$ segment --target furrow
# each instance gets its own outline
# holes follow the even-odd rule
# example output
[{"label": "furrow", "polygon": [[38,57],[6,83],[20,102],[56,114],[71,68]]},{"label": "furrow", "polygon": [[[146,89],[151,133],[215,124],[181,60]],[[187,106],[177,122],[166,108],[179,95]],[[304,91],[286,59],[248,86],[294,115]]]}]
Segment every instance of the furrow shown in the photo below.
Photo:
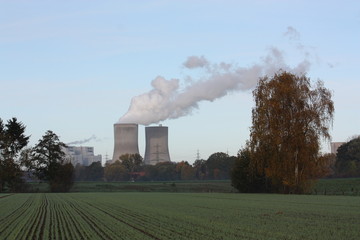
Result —
[{"label": "furrow", "polygon": [[[179,225],[179,220],[175,221],[177,224],[173,223],[174,221],[169,221],[170,219],[165,216],[162,217],[162,221],[154,221],[154,216],[147,215],[143,213],[141,214],[136,212],[120,206],[114,205],[109,206],[103,205],[102,207],[109,213],[114,211],[115,209],[120,212],[124,219],[130,220],[136,226],[141,226],[145,232],[145,229],[158,229],[159,227],[163,230],[160,232],[154,232],[164,237],[171,237],[175,235],[182,236],[185,240],[191,235],[184,233],[184,225],[181,230],[177,230]],[[187,227],[186,229],[189,234],[190,232],[192,237],[201,238],[211,238],[212,235],[198,232],[194,233],[194,229],[191,227]],[[108,214],[112,217],[118,220],[120,218],[114,215]],[[159,214],[156,218],[159,220]]]},{"label": "furrow", "polygon": [[[1,219],[0,220],[0,234],[8,227],[12,225],[24,212],[26,210],[30,207],[33,200],[33,195],[29,195],[28,199],[16,209],[11,213],[7,216]],[[4,224],[2,228],[1,225],[1,224]]]},{"label": "furrow", "polygon": [[50,199],[49,202],[49,224],[48,228],[49,232],[48,238],[51,239],[55,239],[55,237],[53,235],[53,229],[54,225],[53,227],[54,221],[53,222],[54,214],[54,209],[53,202],[51,205],[51,200],[53,199]]},{"label": "furrow", "polygon": [[31,204],[32,207],[30,207],[24,210],[23,214],[18,219],[17,223],[12,223],[17,226],[18,232],[14,232],[15,236],[14,235],[14,239],[29,239],[29,235],[32,230],[32,225],[36,222],[36,218],[37,212],[36,210],[38,206],[37,202],[37,198],[33,198],[33,200]]},{"label": "furrow", "polygon": [[73,209],[70,205],[68,201],[65,200],[67,199],[62,199],[63,203],[63,204],[64,213],[66,213],[66,219],[68,220],[67,223],[70,230],[68,231],[73,233],[73,237],[71,238],[76,239],[83,239],[83,237],[79,229],[78,228],[79,223],[74,220],[74,213]]},{"label": "furrow", "polygon": [[[85,211],[81,211],[79,208],[75,207],[73,203],[69,203],[72,207],[82,218],[87,224],[91,226],[92,230],[96,233],[99,238],[104,239],[112,239],[105,231],[100,228],[96,227],[98,224],[90,217],[88,215]],[[105,224],[104,226],[106,227]]]},{"label": "furrow", "polygon": [[0,200],[2,198],[9,197],[15,194],[8,194],[6,195],[0,196]]},{"label": "furrow", "polygon": [[60,216],[62,223],[61,225],[63,229],[64,234],[65,232],[66,239],[76,239],[76,238],[73,234],[72,230],[69,225],[68,221],[68,217],[66,213],[66,207],[63,203],[59,206],[61,206]]},{"label": "furrow", "polygon": [[[89,234],[88,230],[90,229],[89,226],[90,226],[79,214],[75,214],[79,211],[77,207],[76,207],[68,200],[66,203],[68,207],[69,219],[73,225],[73,228],[74,226],[76,232],[80,239],[89,239],[91,236]],[[85,226],[84,227],[84,222],[87,225]]]},{"label": "furrow", "polygon": [[[125,225],[121,223],[121,225],[120,226],[116,224],[105,224],[108,223],[108,215],[105,214],[101,211],[96,210],[98,209],[93,208],[89,208],[89,206],[84,204],[83,202],[78,199],[74,202],[72,198],[70,201],[69,199],[69,204],[73,206],[76,211],[79,211],[83,212],[91,217],[97,220],[97,223],[96,228],[103,228],[112,239],[134,239],[134,235],[133,234],[134,232]],[[119,232],[121,232],[121,235],[119,235]]]},{"label": "furrow", "polygon": [[38,239],[44,239],[45,231],[46,227],[45,229],[46,224],[49,220],[48,207],[49,209],[47,196],[48,195],[44,194],[44,203],[43,208],[44,214],[43,212],[43,217],[39,231]]},{"label": "furrow", "polygon": [[44,203],[43,198],[44,200],[44,195],[41,195],[41,199],[38,201],[40,201],[39,206],[36,212],[37,212],[36,216],[35,217],[34,225],[28,233],[28,235],[26,239],[38,239],[38,232],[40,228],[42,221],[45,220],[44,212]]},{"label": "furrow", "polygon": [[137,226],[126,221],[118,217],[111,214],[107,211],[104,211],[104,210],[93,205],[89,203],[86,203],[90,206],[108,215],[122,223],[144,234],[145,235],[154,239],[159,239],[158,237],[142,229]]},{"label": "furrow", "polygon": [[[72,223],[75,230],[80,239],[88,239],[92,236],[89,235],[89,230],[92,230],[89,228],[89,224],[78,214],[77,215],[77,210],[76,210],[69,204],[70,209],[71,213],[71,217],[70,215],[69,219]],[[85,227],[84,225],[85,222]]]},{"label": "furrow", "polygon": [[62,232],[60,228],[61,228],[61,223],[59,215],[60,215],[60,211],[58,202],[54,202],[57,204],[54,204],[54,220],[53,231],[54,239],[64,239],[66,238],[62,236]]}]

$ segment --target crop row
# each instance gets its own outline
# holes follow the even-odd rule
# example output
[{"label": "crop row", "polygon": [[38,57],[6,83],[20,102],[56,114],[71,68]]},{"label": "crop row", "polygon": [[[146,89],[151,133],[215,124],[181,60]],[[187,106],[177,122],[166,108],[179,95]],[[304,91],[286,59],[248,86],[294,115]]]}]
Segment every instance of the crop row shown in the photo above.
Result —
[{"label": "crop row", "polygon": [[199,194],[153,193],[79,193],[57,194],[15,194],[0,199],[0,239],[360,239],[360,232],[358,227],[360,223],[360,199],[356,197],[346,197],[308,196],[237,194]]},{"label": "crop row", "polygon": [[[0,238],[3,239],[137,239],[139,235],[135,228],[130,228],[126,221],[112,221],[107,213],[97,207],[88,205],[83,205],[82,202],[76,201],[61,194],[29,194],[23,196],[17,203],[4,202],[1,209],[8,209],[8,211],[4,211],[0,220]],[[6,205],[10,204],[19,206],[14,209]]]},{"label": "crop row", "polygon": [[145,208],[139,209],[133,208],[133,209],[125,207],[120,203],[112,202],[105,202],[100,206],[96,206],[90,201],[83,201],[83,203],[102,212],[112,219],[112,221],[117,222],[117,221],[123,223],[129,227],[151,238],[157,239],[184,238],[182,239],[196,238],[203,239],[211,237],[208,233],[201,233],[194,231],[194,226],[183,224],[184,220],[178,218],[178,221],[174,221],[174,219],[170,219],[168,216],[159,214],[160,211],[154,209],[150,212],[147,212]]}]

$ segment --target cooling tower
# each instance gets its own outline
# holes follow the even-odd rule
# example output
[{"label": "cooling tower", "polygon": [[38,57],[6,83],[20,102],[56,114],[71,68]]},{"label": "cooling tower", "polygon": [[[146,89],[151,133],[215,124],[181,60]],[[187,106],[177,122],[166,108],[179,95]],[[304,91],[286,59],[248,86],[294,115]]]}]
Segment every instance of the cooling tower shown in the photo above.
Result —
[{"label": "cooling tower", "polygon": [[126,154],[139,154],[138,143],[138,125],[136,124],[120,124],[116,123],[118,124],[114,124],[114,147],[113,162],[120,159],[119,158],[120,156]]},{"label": "cooling tower", "polygon": [[146,127],[145,129],[146,141],[145,152],[144,163],[150,165],[154,165],[160,162],[169,162],[170,158],[168,146],[168,127],[166,127],[159,125],[161,126],[151,127]]}]

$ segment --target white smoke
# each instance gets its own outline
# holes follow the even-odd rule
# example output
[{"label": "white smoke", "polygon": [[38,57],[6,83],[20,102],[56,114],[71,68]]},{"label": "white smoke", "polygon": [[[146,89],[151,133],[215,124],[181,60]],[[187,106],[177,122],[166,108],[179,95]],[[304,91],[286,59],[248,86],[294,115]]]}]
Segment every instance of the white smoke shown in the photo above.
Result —
[{"label": "white smoke", "polygon": [[288,25],[287,30],[284,34],[284,36],[288,37],[290,40],[299,41],[300,39],[300,34],[294,27],[290,26],[289,26]]},{"label": "white smoke", "polygon": [[65,145],[74,145],[83,144],[89,142],[93,140],[98,140],[98,138],[94,135],[93,135],[89,138],[85,139],[71,142],[70,142]]},{"label": "white smoke", "polygon": [[204,67],[208,65],[209,63],[205,58],[204,56],[199,57],[197,56],[189,56],[187,60],[183,65],[187,68],[191,69],[199,67]]},{"label": "white smoke", "polygon": [[[160,76],[156,77],[151,83],[153,89],[148,92],[133,98],[128,111],[124,116],[120,118],[119,123],[134,123],[146,125],[154,123],[158,123],[167,119],[175,119],[190,114],[194,109],[198,108],[198,103],[202,101],[213,101],[224,96],[233,91],[245,91],[254,88],[261,77],[265,76],[271,76],[281,69],[287,71],[297,74],[305,74],[309,69],[311,64],[306,58],[293,68],[285,64],[283,53],[276,48],[270,48],[268,54],[257,63],[249,67],[240,67],[227,63],[211,63],[203,56],[190,56],[183,64],[184,67],[189,69],[200,68],[204,70],[204,77],[200,79],[193,79],[191,76],[187,77],[189,84],[180,90],[180,79],[172,79],[168,80]],[[289,28],[288,33],[296,36],[296,29]]]}]

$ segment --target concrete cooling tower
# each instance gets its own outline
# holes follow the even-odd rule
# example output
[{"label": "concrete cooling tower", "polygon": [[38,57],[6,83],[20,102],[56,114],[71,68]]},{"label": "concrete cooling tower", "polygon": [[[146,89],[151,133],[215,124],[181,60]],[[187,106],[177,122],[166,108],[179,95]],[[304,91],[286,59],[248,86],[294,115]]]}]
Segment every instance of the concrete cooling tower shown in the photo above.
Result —
[{"label": "concrete cooling tower", "polygon": [[159,125],[161,126],[151,127],[146,127],[145,130],[145,135],[146,141],[145,152],[144,163],[150,165],[154,165],[160,162],[169,162],[170,158],[168,146],[168,127],[166,127]]},{"label": "concrete cooling tower", "polygon": [[120,156],[126,154],[139,154],[138,141],[138,125],[136,124],[120,124],[116,123],[118,124],[114,124],[114,147],[113,162],[120,159],[119,158]]}]

